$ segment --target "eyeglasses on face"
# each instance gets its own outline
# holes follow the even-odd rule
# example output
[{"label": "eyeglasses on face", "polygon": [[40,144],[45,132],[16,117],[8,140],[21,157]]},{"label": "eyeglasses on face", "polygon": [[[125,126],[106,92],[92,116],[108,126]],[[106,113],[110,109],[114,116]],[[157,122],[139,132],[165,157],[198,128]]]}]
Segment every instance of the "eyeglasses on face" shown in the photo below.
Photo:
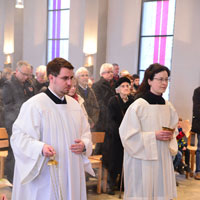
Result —
[{"label": "eyeglasses on face", "polygon": [[154,79],[159,81],[160,83],[165,82],[169,82],[171,80],[168,78],[154,78]]},{"label": "eyeglasses on face", "polygon": [[28,77],[32,75],[30,74],[25,73],[20,70],[19,71],[23,76],[27,76]]},{"label": "eyeglasses on face", "polygon": [[111,74],[114,72],[112,71],[105,71],[102,73],[106,73]]}]

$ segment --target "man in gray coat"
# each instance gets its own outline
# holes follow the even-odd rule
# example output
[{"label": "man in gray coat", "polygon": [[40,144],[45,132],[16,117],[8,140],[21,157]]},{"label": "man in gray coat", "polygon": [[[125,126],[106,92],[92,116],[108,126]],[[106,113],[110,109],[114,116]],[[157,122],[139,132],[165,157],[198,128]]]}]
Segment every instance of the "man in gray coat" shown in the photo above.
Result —
[{"label": "man in gray coat", "polygon": [[90,126],[91,130],[95,132],[94,127],[98,120],[99,116],[99,105],[96,98],[95,94],[92,88],[88,87],[89,72],[88,71],[85,67],[81,67],[76,71],[75,76],[78,82],[77,92],[84,100],[84,106],[86,110],[88,115],[88,119]]},{"label": "man in gray coat", "polygon": [[[28,80],[31,74],[31,65],[24,61],[19,61],[17,64],[16,72],[12,75],[11,80],[6,81],[4,84],[2,92],[2,96],[4,111],[5,126],[7,130],[9,137],[9,139],[12,133],[12,126],[17,117],[18,116],[21,105],[32,96],[34,95],[34,91],[33,87]],[[8,153],[8,157],[6,158],[5,167],[5,174],[10,182],[12,182],[13,178],[14,166],[14,159],[12,150],[9,147]]]}]

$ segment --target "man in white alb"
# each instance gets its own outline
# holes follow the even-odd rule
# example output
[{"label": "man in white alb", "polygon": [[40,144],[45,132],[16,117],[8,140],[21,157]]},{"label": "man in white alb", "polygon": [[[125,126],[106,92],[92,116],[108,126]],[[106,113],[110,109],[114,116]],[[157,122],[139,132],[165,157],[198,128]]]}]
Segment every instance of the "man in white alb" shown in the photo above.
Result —
[{"label": "man in white alb", "polygon": [[66,96],[71,86],[71,81],[73,77],[73,66],[69,62],[62,58],[56,58],[47,64],[47,75],[49,79],[49,87],[47,91],[34,96],[23,104],[18,117],[13,126],[13,132],[11,138],[11,144],[14,154],[16,162],[15,166],[13,192],[12,193],[12,199],[15,200],[27,199],[32,200],[46,199],[51,200],[87,200],[84,168],[88,162],[87,157],[91,154],[92,148],[90,128],[79,104],[73,98]]}]

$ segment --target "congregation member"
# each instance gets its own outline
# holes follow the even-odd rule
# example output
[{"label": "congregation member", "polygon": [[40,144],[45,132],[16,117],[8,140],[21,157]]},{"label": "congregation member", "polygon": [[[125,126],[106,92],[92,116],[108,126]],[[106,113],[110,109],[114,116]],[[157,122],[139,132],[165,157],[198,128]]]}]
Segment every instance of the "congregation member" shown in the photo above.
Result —
[{"label": "congregation member", "polygon": [[[30,64],[24,61],[20,61],[18,62],[17,63],[16,72],[12,75],[11,79],[6,81],[4,84],[2,91],[2,97],[4,113],[5,127],[6,128],[8,133],[9,138],[9,140],[12,133],[12,126],[18,115],[21,105],[32,96],[34,95],[34,89],[33,87],[28,80],[31,73],[31,69]],[[5,165],[5,176],[6,174],[8,180],[12,183],[13,179],[14,165],[14,159],[12,150],[9,146],[8,155],[6,158]]]},{"label": "congregation member", "polygon": [[127,70],[124,70],[120,71],[120,77],[124,77],[125,76],[130,75],[129,71]]},{"label": "congregation member", "polygon": [[109,187],[108,194],[114,195],[115,193],[115,187],[118,174],[120,174],[120,178],[118,181],[118,189],[119,189],[121,181],[121,177],[123,158],[123,147],[120,139],[119,132],[119,127],[126,111],[129,106],[133,101],[133,97],[131,96],[130,95],[130,90],[131,84],[130,80],[126,77],[122,77],[116,82],[115,86],[117,94],[117,95],[111,97],[108,103],[107,122],[106,133],[104,142],[103,147],[103,165],[108,169],[109,175]]},{"label": "congregation member", "polygon": [[94,91],[100,108],[100,112],[98,121],[96,125],[96,130],[99,131],[105,131],[106,119],[106,115],[108,102],[110,98],[111,97],[115,95],[115,89],[112,81],[113,77],[113,68],[112,64],[108,63],[103,63],[100,69],[100,80],[96,82],[92,85],[92,87]]},{"label": "congregation member", "polygon": [[68,93],[70,88],[73,77],[73,71],[74,67],[69,62],[62,58],[55,58],[47,64],[47,74],[49,81],[49,86],[47,90],[34,96],[23,104],[19,114],[13,126],[13,133],[11,139],[11,144],[16,160],[14,178],[14,182],[12,194],[12,200],[30,199],[33,200],[45,199],[82,200],[87,200],[84,166],[89,170],[92,170],[87,158],[91,154],[92,148],[91,135],[88,122],[78,102],[66,94]]},{"label": "congregation member", "polygon": [[139,87],[139,83],[140,81],[139,75],[135,74],[132,75],[133,79],[133,92],[136,93]]},{"label": "congregation member", "polygon": [[72,80],[71,86],[68,93],[67,94],[76,100],[80,105],[87,119],[88,119],[88,115],[84,105],[84,101],[85,102],[83,98],[78,94],[77,93],[77,81],[74,77]]},{"label": "congregation member", "polygon": [[76,71],[75,76],[78,82],[77,89],[77,94],[79,94],[84,100],[84,106],[87,112],[89,122],[91,130],[94,130],[94,127],[98,120],[99,116],[99,106],[94,92],[93,89],[88,86],[89,77],[89,73],[87,69],[85,67],[81,67]]},{"label": "congregation member", "polygon": [[113,76],[114,84],[119,78],[119,65],[116,63],[111,64],[113,65]]},{"label": "congregation member", "polygon": [[197,133],[197,143],[196,160],[196,171],[195,178],[196,180],[200,180],[200,87],[198,87],[194,90],[193,95],[193,112],[192,127],[192,131],[196,133]]},{"label": "congregation member", "polygon": [[36,70],[36,75],[34,79],[32,79],[34,88],[35,90],[35,94],[37,94],[41,92],[46,90],[48,86],[47,76],[46,71],[46,67],[45,65],[41,65],[37,67]]},{"label": "congregation member", "polygon": [[2,75],[0,79],[0,127],[4,127],[5,126],[4,123],[4,112],[3,105],[2,96],[2,92],[4,84],[6,81],[11,79],[12,73],[12,69],[9,67],[5,67],[2,72]]},{"label": "congregation member", "polygon": [[132,199],[148,199],[171,200],[177,197],[176,184],[172,156],[177,154],[178,149],[175,132],[174,131],[177,126],[178,120],[178,116],[172,104],[161,96],[165,91],[168,85],[170,73],[169,69],[162,65],[156,63],[151,65],[146,69],[142,83],[138,90],[137,99],[131,104],[126,112],[119,129],[121,139],[124,149],[124,184],[125,189],[124,198],[125,200]]}]

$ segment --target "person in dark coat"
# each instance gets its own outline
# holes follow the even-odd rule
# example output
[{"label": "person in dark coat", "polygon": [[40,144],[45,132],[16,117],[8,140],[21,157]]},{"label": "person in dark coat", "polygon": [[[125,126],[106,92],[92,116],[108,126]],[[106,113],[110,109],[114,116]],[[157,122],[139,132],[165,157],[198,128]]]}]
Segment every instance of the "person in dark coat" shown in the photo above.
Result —
[{"label": "person in dark coat", "polygon": [[100,112],[99,119],[95,127],[96,129],[96,131],[105,131],[106,119],[106,115],[108,102],[111,97],[115,95],[115,91],[113,81],[113,65],[108,63],[105,63],[101,66],[100,71],[100,75],[101,77],[99,81],[95,82],[92,86],[92,87],[94,91],[98,102],[100,107]]},{"label": "person in dark coat", "polygon": [[116,86],[117,95],[111,97],[108,103],[107,122],[106,133],[104,142],[103,147],[103,163],[104,167],[108,169],[110,180],[109,186],[110,185],[108,193],[114,195],[114,187],[116,182],[117,176],[119,173],[121,175],[123,159],[123,147],[120,139],[119,132],[119,127],[126,111],[129,106],[133,101],[133,97],[130,94],[130,90],[131,84],[130,80],[126,77],[122,77],[116,82]]},{"label": "person in dark coat", "polygon": [[[113,65],[109,63],[105,63],[101,66],[100,71],[100,76],[101,76],[100,80],[96,82],[92,85],[92,89],[94,90],[100,109],[99,118],[94,128],[96,130],[94,131],[105,132],[106,128],[106,114],[108,109],[107,105],[110,98],[115,95],[115,90],[113,82]],[[94,152],[96,154],[102,154],[102,146],[101,144],[97,144]]]},{"label": "person in dark coat", "polygon": [[9,67],[5,67],[2,72],[2,77],[0,79],[0,127],[4,127],[5,126],[4,123],[4,112],[3,105],[2,96],[2,92],[4,84],[6,81],[11,79],[12,75],[12,69]]},{"label": "person in dark coat", "polygon": [[88,121],[90,125],[91,130],[94,131],[94,127],[98,120],[99,116],[99,105],[98,103],[94,92],[93,89],[88,86],[89,73],[87,69],[85,67],[81,67],[76,71],[75,76],[78,82],[77,90],[77,94],[79,94],[84,100],[84,106],[88,116]]},{"label": "person in dark coat", "polygon": [[[33,87],[28,80],[30,76],[31,72],[31,68],[29,64],[27,62],[23,61],[19,61],[17,64],[16,73],[12,75],[11,80],[6,81],[3,86],[2,94],[2,98],[4,111],[5,127],[7,130],[9,138],[11,137],[12,131],[12,126],[18,115],[22,104],[32,96],[34,95],[34,89]],[[14,168],[14,158],[13,153],[11,147],[9,147],[8,154],[5,164],[5,174],[10,182],[12,182],[13,178]]]},{"label": "person in dark coat", "polygon": [[194,90],[193,99],[193,112],[192,127],[192,131],[196,133],[197,133],[197,137],[198,141],[196,155],[196,173],[195,178],[196,180],[200,180],[200,87],[199,87]]},{"label": "person in dark coat", "polygon": [[47,80],[46,67],[45,65],[41,65],[37,67],[36,72],[36,77],[34,78],[32,78],[33,86],[34,86],[35,94],[37,94],[46,90],[49,84]]}]

